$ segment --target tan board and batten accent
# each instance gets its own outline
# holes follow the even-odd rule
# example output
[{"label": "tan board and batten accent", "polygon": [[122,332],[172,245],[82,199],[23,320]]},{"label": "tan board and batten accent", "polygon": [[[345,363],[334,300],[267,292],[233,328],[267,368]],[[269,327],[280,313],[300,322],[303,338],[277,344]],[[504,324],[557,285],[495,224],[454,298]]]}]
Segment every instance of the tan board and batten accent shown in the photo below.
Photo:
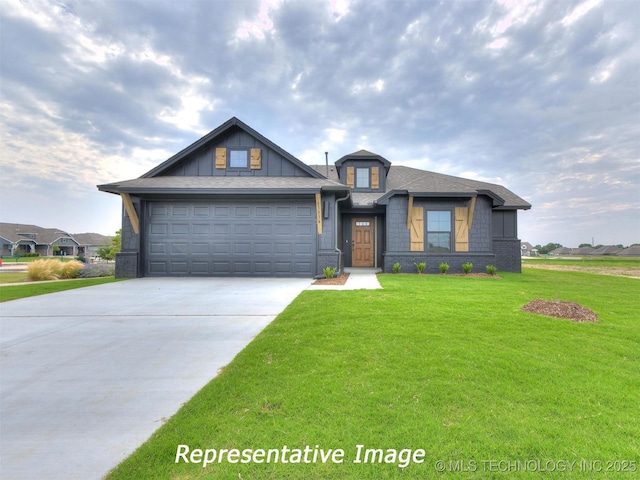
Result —
[{"label": "tan board and batten accent", "polygon": [[135,234],[139,234],[139,218],[132,201],[128,193],[120,193],[121,197],[123,201],[124,206]]},{"label": "tan board and batten accent", "polygon": [[413,207],[413,197],[409,196],[408,215],[407,225],[410,231],[410,251],[424,251],[424,208],[420,207]]},{"label": "tan board and batten accent", "polygon": [[468,207],[455,207],[455,252],[465,252],[469,251],[468,240],[468,234],[469,230],[468,225]]},{"label": "tan board and batten accent", "polygon": [[379,167],[371,167],[371,188],[374,189],[379,189]]},{"label": "tan board and batten accent", "polygon": [[257,170],[261,169],[261,149],[259,148],[251,148],[250,153],[250,169],[253,170]]},{"label": "tan board and batten accent", "polygon": [[321,196],[320,192],[315,194],[316,214],[317,234],[322,234],[322,213]]},{"label": "tan board and batten accent", "polygon": [[227,149],[225,148],[216,148],[215,151],[215,168],[218,169],[226,169],[227,161]]},{"label": "tan board and batten accent", "polygon": [[348,166],[346,170],[347,180],[347,185],[352,188],[354,188],[355,184],[355,168],[352,166]]},{"label": "tan board and batten accent", "polygon": [[470,201],[470,207],[455,207],[454,218],[455,216],[455,252],[469,252],[469,232],[472,226],[473,214],[475,209],[476,197],[473,197]]}]

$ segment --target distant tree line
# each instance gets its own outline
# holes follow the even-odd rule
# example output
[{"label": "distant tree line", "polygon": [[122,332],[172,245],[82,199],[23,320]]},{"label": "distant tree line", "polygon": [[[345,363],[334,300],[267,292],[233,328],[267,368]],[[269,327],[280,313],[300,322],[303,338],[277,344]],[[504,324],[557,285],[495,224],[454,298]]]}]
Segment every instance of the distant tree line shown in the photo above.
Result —
[{"label": "distant tree line", "polygon": [[[541,245],[536,245],[534,248],[538,250],[539,254],[543,255],[549,253],[555,249],[563,247],[563,245],[559,243],[549,243],[543,246]],[[585,247],[592,247],[596,249],[606,246],[604,245],[597,245],[593,246],[592,244],[588,243],[583,243],[578,246],[578,248]],[[615,246],[621,249],[628,248],[620,244],[618,244],[613,246]],[[629,246],[635,246],[640,244],[633,244]]]}]

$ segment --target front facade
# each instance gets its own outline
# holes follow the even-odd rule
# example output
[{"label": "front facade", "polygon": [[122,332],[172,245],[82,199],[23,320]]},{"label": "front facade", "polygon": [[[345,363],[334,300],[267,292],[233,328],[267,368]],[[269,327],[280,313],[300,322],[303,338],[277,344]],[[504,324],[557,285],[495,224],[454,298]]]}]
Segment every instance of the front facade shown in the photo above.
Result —
[{"label": "front facade", "polygon": [[123,201],[122,251],[116,259],[116,275],[122,277],[157,276],[317,276],[326,267],[377,267],[389,272],[397,262],[405,273],[415,271],[414,263],[426,262],[428,272],[437,272],[440,262],[449,263],[451,272],[461,271],[462,263],[472,262],[476,272],[491,264],[503,271],[520,271],[520,242],[517,237],[517,210],[530,208],[529,204],[502,186],[393,165],[387,159],[367,151],[359,151],[341,158],[333,165],[308,166],[236,118],[232,119],[138,179],[97,186],[99,190],[120,195]]}]

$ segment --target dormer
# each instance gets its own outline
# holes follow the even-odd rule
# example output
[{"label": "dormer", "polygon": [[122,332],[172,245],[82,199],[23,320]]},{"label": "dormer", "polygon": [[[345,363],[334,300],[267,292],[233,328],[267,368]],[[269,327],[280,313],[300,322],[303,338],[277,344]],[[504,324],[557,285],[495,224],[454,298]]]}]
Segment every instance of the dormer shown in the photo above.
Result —
[{"label": "dormer", "polygon": [[386,187],[386,179],[391,163],[381,156],[365,150],[360,150],[339,159],[335,164],[339,178],[341,183],[347,185],[357,192],[384,192]]}]

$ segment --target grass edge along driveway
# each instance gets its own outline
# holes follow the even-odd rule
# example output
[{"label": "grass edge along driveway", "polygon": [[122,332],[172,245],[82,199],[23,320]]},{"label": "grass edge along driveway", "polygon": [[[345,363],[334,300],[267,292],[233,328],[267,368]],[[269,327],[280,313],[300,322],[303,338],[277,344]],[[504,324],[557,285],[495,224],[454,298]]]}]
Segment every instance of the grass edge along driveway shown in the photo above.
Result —
[{"label": "grass edge along driveway", "polygon": [[2,302],[62,291],[120,281],[125,279],[116,279],[113,277],[101,277],[95,278],[69,280],[63,280],[44,282],[25,283],[21,284],[0,286],[0,302]]},{"label": "grass edge along driveway", "polygon": [[[439,478],[444,473],[454,478],[582,478],[607,472],[611,478],[631,478],[640,466],[640,327],[638,319],[638,280],[578,273],[527,270],[522,274],[502,274],[502,279],[403,275],[380,275],[383,291],[308,291],[303,293],[214,379],[145,443],[109,475],[107,479],[266,478],[334,479]],[[578,302],[599,314],[599,323],[578,323],[522,312],[520,307],[535,298]],[[342,450],[342,457],[320,460],[328,450]],[[221,459],[203,467],[204,457]],[[186,456],[175,458],[181,447]],[[366,462],[363,449],[371,451]]]}]

